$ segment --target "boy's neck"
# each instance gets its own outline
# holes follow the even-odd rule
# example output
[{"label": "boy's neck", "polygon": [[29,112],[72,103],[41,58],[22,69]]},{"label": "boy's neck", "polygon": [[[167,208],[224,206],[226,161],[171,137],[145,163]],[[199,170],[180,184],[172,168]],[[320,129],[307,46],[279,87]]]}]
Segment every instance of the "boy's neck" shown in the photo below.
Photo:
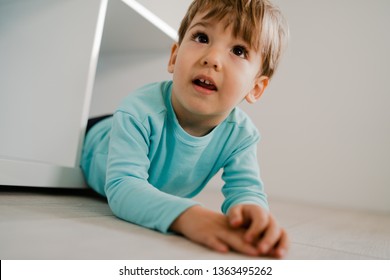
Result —
[{"label": "boy's neck", "polygon": [[177,115],[177,118],[180,125],[187,133],[193,136],[197,137],[201,137],[206,135],[210,133],[218,124],[219,123],[211,123],[210,120],[203,120],[199,119],[197,120],[193,118],[191,119],[184,118]]}]

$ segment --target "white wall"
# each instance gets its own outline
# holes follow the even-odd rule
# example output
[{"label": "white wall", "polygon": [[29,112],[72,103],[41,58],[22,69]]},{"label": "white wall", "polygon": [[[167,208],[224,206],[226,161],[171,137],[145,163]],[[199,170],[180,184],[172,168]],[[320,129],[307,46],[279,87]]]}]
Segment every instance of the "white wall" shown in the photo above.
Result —
[{"label": "white wall", "polygon": [[367,209],[390,211],[390,86],[389,82],[390,48],[390,34],[388,30],[390,23],[390,2],[385,0],[364,1],[348,0],[311,1],[307,0],[291,1],[276,1],[284,11],[289,21],[291,32],[290,45],[280,69],[269,90],[260,104],[250,110],[263,134],[263,140],[261,146],[261,165],[268,192],[272,195],[298,200]]},{"label": "white wall", "polygon": [[177,30],[179,27],[182,19],[186,12],[188,7],[192,2],[192,0],[166,0],[162,1],[150,0],[139,0],[137,1],[143,5],[162,19],[171,26]]},{"label": "white wall", "polygon": [[[284,12],[290,24],[291,36],[289,48],[269,88],[260,102],[254,106],[241,105],[249,113],[261,131],[262,140],[259,146],[262,174],[269,196],[313,203],[390,212],[390,123],[390,86],[388,82],[390,41],[388,29],[390,25],[390,2],[385,0],[364,1],[360,0],[297,1],[277,0],[276,2]],[[128,77],[134,77],[136,68],[149,69],[150,76],[130,79],[132,86],[140,85],[150,79],[165,79],[170,77],[165,70],[169,51],[165,54],[151,60],[139,61],[123,56],[121,67],[114,71],[109,67],[110,63],[121,60],[121,55],[106,57],[107,64],[98,70],[99,81],[95,85],[96,95],[91,112],[95,114],[113,109],[118,101],[126,94],[129,83]],[[140,1],[176,29],[190,1],[158,1],[145,0]],[[110,91],[110,98],[106,100],[101,93]],[[133,62],[134,66],[124,63],[126,59]]]}]

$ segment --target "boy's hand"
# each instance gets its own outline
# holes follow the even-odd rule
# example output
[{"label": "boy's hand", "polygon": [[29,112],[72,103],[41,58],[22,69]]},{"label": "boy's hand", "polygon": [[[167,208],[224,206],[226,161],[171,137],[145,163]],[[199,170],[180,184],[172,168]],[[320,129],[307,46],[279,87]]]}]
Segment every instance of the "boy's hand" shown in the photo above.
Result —
[{"label": "boy's hand", "polygon": [[219,252],[227,252],[231,249],[244,254],[252,256],[257,256],[260,255],[256,246],[244,240],[244,236],[246,232],[245,228],[239,227],[233,228],[229,223],[227,216],[210,210],[200,206],[193,206],[184,212],[174,221],[170,227],[170,230],[181,234],[189,239]]},{"label": "boy's hand", "polygon": [[264,209],[257,205],[243,204],[234,206],[230,209],[227,215],[230,225],[234,228],[240,228],[245,229],[244,240],[249,244],[253,244],[257,249],[259,254],[280,258],[286,254],[289,244],[287,235],[284,229],[279,226],[272,215]]},{"label": "boy's hand", "polygon": [[272,215],[260,207],[255,205],[237,205],[231,208],[227,216],[207,209],[200,206],[194,206],[188,209],[179,216],[171,225],[170,230],[174,231],[183,235],[193,241],[220,252],[227,252],[231,249],[238,252],[252,256],[266,255],[279,258],[284,256],[288,248],[288,240],[286,232],[278,226]]}]

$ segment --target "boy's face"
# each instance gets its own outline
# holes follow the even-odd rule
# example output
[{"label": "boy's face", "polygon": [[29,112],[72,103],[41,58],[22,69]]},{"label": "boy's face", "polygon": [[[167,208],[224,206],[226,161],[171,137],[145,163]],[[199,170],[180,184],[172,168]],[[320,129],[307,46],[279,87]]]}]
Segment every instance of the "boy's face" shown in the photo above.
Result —
[{"label": "boy's face", "polygon": [[236,106],[244,99],[251,103],[256,102],[259,98],[268,84],[268,78],[264,76],[259,76],[261,61],[260,53],[251,48],[243,39],[234,37],[230,25],[226,27],[226,20],[218,21],[214,19],[203,20],[204,14],[198,14],[193,19],[180,45],[174,44],[168,67],[168,71],[173,74],[172,103],[178,118],[191,118],[197,120],[208,120],[210,124],[217,125],[225,119],[232,110]]}]

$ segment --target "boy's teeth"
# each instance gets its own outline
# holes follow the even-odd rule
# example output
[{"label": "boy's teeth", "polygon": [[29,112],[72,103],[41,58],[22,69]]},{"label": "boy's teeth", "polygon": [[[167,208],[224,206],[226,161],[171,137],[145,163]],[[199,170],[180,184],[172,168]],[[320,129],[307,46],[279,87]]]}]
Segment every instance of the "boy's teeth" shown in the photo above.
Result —
[{"label": "boy's teeth", "polygon": [[212,83],[210,81],[202,79],[200,79],[200,82],[203,83],[210,85]]}]

